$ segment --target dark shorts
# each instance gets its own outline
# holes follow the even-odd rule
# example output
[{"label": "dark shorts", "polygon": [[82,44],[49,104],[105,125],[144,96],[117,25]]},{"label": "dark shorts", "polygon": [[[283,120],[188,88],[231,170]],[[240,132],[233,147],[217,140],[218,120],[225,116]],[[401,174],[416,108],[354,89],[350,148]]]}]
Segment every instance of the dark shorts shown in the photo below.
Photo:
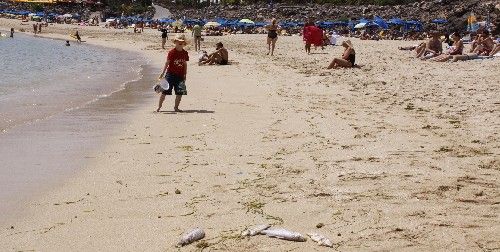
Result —
[{"label": "dark shorts", "polygon": [[172,95],[172,88],[175,92],[175,95],[187,95],[187,91],[186,87],[185,82],[182,77],[175,75],[167,73],[166,77],[165,77],[167,81],[169,84],[169,88],[166,90],[162,91],[162,94],[167,95]]}]

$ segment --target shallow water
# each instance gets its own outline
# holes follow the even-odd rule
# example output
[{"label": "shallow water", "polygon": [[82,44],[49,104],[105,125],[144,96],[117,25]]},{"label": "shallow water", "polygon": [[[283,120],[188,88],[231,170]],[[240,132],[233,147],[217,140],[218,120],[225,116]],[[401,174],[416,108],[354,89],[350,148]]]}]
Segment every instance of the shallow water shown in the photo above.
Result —
[{"label": "shallow water", "polygon": [[[158,70],[145,65],[146,61],[133,53],[86,45],[72,45],[66,48],[63,41],[36,38],[18,34],[14,39],[0,41],[1,70],[0,81],[0,125],[4,130],[0,135],[0,223],[15,217],[24,211],[25,201],[37,196],[64,182],[67,177],[77,173],[102,150],[106,142],[117,128],[123,127],[134,109],[155,94],[150,89],[155,81],[154,74]],[[18,50],[17,54],[11,50]]]},{"label": "shallow water", "polygon": [[16,33],[14,39],[6,38],[0,39],[0,132],[16,126],[46,118],[66,110],[76,108],[96,99],[107,95],[123,86],[125,82],[138,78],[139,66],[145,60],[139,58],[134,53],[102,48],[95,46],[74,43],[70,46],[65,46],[65,41],[38,38],[28,35]]}]

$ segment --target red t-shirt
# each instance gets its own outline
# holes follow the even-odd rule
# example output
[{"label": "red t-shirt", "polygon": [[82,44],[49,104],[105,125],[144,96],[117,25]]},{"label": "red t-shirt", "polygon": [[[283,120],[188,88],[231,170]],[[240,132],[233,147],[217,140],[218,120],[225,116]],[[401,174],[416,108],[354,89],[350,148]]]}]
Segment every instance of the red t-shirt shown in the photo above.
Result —
[{"label": "red t-shirt", "polygon": [[167,57],[168,62],[169,62],[167,70],[167,73],[169,73],[182,77],[186,75],[186,69],[185,65],[188,60],[189,62],[189,58],[188,53],[186,50],[179,51],[174,48],[168,52]]}]

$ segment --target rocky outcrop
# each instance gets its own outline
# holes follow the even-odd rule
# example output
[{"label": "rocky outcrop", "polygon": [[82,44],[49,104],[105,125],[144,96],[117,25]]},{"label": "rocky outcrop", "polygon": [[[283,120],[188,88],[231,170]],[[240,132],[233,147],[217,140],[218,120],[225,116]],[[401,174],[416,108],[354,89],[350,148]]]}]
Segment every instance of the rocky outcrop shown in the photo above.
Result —
[{"label": "rocky outcrop", "polygon": [[171,8],[174,18],[181,18],[185,17],[192,18],[212,19],[220,17],[235,19],[248,18],[255,20],[268,20],[273,17],[282,20],[303,20],[309,17],[313,17],[319,20],[340,20],[357,19],[361,17],[370,18],[374,16],[379,16],[386,19],[396,17],[408,20],[420,20],[424,22],[428,22],[437,18],[443,18],[451,21],[443,27],[452,30],[465,30],[467,17],[473,10],[479,20],[486,20],[489,13],[491,22],[498,24],[500,16],[500,11],[497,7],[499,1],[477,0],[434,0],[432,1],[426,1],[416,2],[412,4],[391,6],[377,6],[373,5],[357,6],[343,6],[327,4],[290,5],[282,4],[276,4],[272,7],[265,4],[259,4],[238,6],[220,5],[214,5],[199,9],[186,9],[170,5],[168,8]]}]

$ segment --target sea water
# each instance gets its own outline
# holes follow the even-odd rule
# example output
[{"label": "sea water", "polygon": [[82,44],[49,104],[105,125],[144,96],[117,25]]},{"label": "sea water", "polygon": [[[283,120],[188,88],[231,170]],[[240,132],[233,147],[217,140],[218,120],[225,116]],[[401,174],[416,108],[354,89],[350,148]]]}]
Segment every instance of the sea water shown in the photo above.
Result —
[{"label": "sea water", "polygon": [[153,68],[147,65],[145,59],[134,53],[83,44],[71,43],[71,46],[65,46],[65,41],[38,38],[30,35],[16,33],[14,39],[6,38],[0,40],[0,223],[10,220],[27,208],[26,202],[36,199],[81,170],[101,153],[103,146],[116,129],[127,124],[127,116],[147,99],[151,99],[153,94],[150,89],[154,80]]},{"label": "sea water", "polygon": [[65,46],[65,41],[38,38],[28,35],[16,33],[14,39],[6,38],[0,39],[0,131],[5,131],[14,126],[43,119],[65,110],[77,108],[100,97],[105,96],[122,87],[124,83],[138,77],[139,68],[141,60],[133,53],[96,47],[83,44],[72,43],[71,46]]}]

